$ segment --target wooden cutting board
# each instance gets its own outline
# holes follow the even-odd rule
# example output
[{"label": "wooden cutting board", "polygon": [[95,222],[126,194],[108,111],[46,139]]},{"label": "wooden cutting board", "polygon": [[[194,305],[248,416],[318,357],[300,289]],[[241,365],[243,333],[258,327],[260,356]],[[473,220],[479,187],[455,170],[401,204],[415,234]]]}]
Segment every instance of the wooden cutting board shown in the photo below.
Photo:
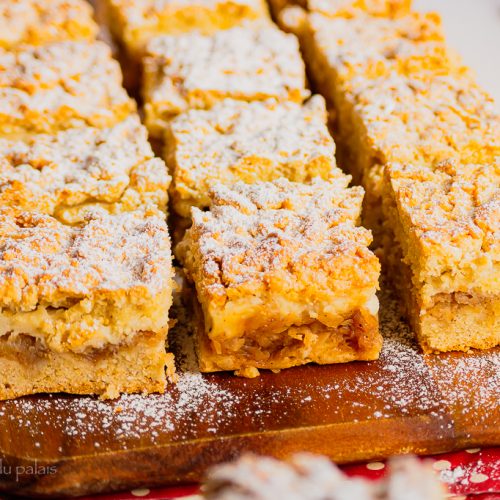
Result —
[{"label": "wooden cutting board", "polygon": [[208,465],[232,459],[245,450],[282,457],[298,450],[326,454],[339,463],[377,459],[400,453],[430,454],[477,446],[500,445],[500,350],[423,356],[415,346],[404,323],[399,320],[395,302],[389,297],[382,297],[381,324],[386,341],[380,361],[326,366],[308,366],[285,370],[278,374],[266,373],[255,379],[241,379],[228,374],[200,375],[194,368],[189,335],[182,325],[174,331],[176,355],[184,370],[177,385],[171,385],[165,395],[126,396],[114,401],[101,401],[95,398],[58,395],[42,395],[0,403],[0,490],[18,494],[50,497],[87,494],[145,486],[152,487],[200,480]]}]

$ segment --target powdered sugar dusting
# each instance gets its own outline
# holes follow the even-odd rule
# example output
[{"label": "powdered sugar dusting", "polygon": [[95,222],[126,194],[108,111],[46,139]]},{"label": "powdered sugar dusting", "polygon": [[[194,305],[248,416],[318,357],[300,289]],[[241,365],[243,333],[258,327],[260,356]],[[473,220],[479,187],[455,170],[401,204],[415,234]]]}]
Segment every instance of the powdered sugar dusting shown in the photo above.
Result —
[{"label": "powdered sugar dusting", "polygon": [[57,40],[80,39],[93,39],[99,30],[92,17],[92,8],[88,3],[80,0],[52,0],[48,1],[30,0],[10,0],[6,2],[0,2],[0,46],[7,47],[17,46],[21,43],[32,44],[39,44]]},{"label": "powdered sugar dusting", "polygon": [[198,294],[225,297],[238,288],[237,296],[262,295],[274,279],[280,290],[307,290],[311,297],[316,289],[312,283],[322,283],[326,279],[339,282],[338,287],[357,291],[356,300],[362,303],[375,293],[379,271],[379,262],[367,248],[371,241],[371,235],[366,229],[355,226],[360,212],[363,191],[360,187],[346,188],[350,178],[335,170],[328,182],[315,177],[310,184],[293,183],[283,178],[272,182],[238,183],[230,187],[218,183],[210,189],[211,204],[209,212],[203,212],[196,208],[192,209],[193,225],[177,248],[177,254],[196,284]]},{"label": "powdered sugar dusting", "polygon": [[224,97],[246,100],[261,100],[265,98],[274,98],[280,101],[301,101],[309,96],[309,92],[305,87],[305,67],[300,55],[297,39],[292,35],[286,34],[269,24],[256,25],[248,24],[230,29],[219,31],[209,37],[196,32],[175,36],[171,35],[157,36],[150,41],[144,61],[146,116],[151,112],[150,119],[154,119],[153,107],[172,116],[189,108],[205,108]]},{"label": "powdered sugar dusting", "polygon": [[[39,47],[30,47],[20,52],[10,52],[0,49],[0,112],[20,127],[36,132],[51,132],[55,130],[84,124],[102,126],[114,123],[135,110],[135,104],[128,96],[121,84],[122,77],[119,65],[111,56],[110,48],[104,43],[96,41],[92,43],[67,41],[56,42]],[[1,125],[4,132],[10,133],[10,121]]]},{"label": "powdered sugar dusting", "polygon": [[0,305],[14,311],[31,311],[41,304],[48,304],[57,307],[70,301],[97,297],[101,294],[137,293],[152,296],[167,287],[171,278],[171,264],[170,241],[165,221],[156,214],[150,216],[144,211],[137,211],[116,215],[110,215],[97,210],[88,214],[84,225],[73,227],[64,225],[48,215],[17,211],[6,208],[0,210]]},{"label": "powdered sugar dusting", "polygon": [[111,211],[113,203],[118,212],[120,201],[127,207],[135,207],[139,204],[154,204],[158,197],[162,210],[166,204],[167,192],[170,179],[166,167],[160,159],[156,159],[147,140],[147,133],[137,115],[131,115],[123,121],[109,128],[84,127],[64,130],[54,134],[38,134],[22,140],[12,140],[0,138],[0,204],[50,214],[66,223],[72,224],[82,219],[75,220],[77,211],[84,214],[92,203],[101,203]]}]

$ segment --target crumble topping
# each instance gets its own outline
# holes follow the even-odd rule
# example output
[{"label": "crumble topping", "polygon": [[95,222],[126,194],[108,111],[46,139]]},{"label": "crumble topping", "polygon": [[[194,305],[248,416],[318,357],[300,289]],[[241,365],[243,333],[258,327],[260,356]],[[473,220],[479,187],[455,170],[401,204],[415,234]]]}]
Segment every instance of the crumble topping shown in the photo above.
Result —
[{"label": "crumble topping", "polygon": [[116,302],[132,300],[134,296],[144,298],[170,288],[171,272],[170,242],[166,222],[161,218],[141,211],[110,215],[96,211],[88,215],[84,225],[73,227],[63,225],[51,216],[0,208],[0,307],[12,311],[32,311],[39,305],[61,307],[87,298],[92,301],[100,297],[112,296]]},{"label": "crumble topping", "polygon": [[24,141],[13,141],[0,138],[0,202],[5,205],[44,212],[53,215],[58,208],[97,202],[111,203],[120,201],[127,188],[150,193],[161,190],[164,204],[170,179],[165,164],[159,159],[155,158],[147,139],[147,133],[137,116],[133,115],[113,127],[104,129],[86,127],[61,131],[54,135],[32,135]]},{"label": "crumble topping", "polygon": [[109,46],[101,42],[88,43],[84,42],[64,41],[37,47],[26,47],[24,51],[16,52],[0,51],[0,115],[4,115],[8,127],[10,120],[18,120],[27,128],[34,127],[46,131],[52,121],[45,116],[59,113],[61,117],[59,128],[71,128],[73,114],[78,119],[91,122],[102,117],[110,121],[116,112],[113,108],[121,106],[127,114],[136,108],[121,85],[121,73],[118,63],[112,59]]},{"label": "crumble topping", "polygon": [[228,99],[208,110],[190,110],[177,117],[171,124],[172,132],[176,140],[175,156],[178,167],[185,167],[184,173],[192,176],[190,180],[195,184],[206,177],[213,177],[246,158],[263,156],[272,163],[295,162],[305,163],[319,157],[331,158],[333,167],[335,161],[334,157],[335,145],[326,127],[326,111],[323,99],[319,96],[315,96],[303,106],[295,103],[277,103],[273,101],[247,103]]},{"label": "crumble topping", "polygon": [[78,78],[82,75],[91,73],[100,80],[112,79],[119,82],[121,78],[119,66],[111,57],[111,48],[103,42],[95,42],[63,41],[40,46],[25,47],[20,51],[0,51],[0,87],[11,87],[33,93],[38,88],[51,88],[72,80],[76,85]]},{"label": "crumble topping", "polygon": [[360,15],[352,19],[341,18],[329,18],[320,14],[312,14],[307,18],[316,43],[329,60],[330,64],[346,79],[361,75],[370,78],[381,76],[394,70],[422,78],[429,72],[449,75],[450,71],[465,72],[460,60],[446,45],[440,18],[437,14],[431,13],[422,14],[414,12],[409,15],[396,19]]},{"label": "crumble topping", "polygon": [[305,89],[305,68],[299,52],[298,42],[295,36],[284,33],[274,26],[247,25],[217,32],[210,37],[197,33],[175,36],[157,36],[148,45],[148,55],[145,64],[157,69],[159,76],[159,83],[151,92],[151,101],[172,100],[172,92],[178,92],[180,98],[191,92],[216,91],[229,96],[245,96],[253,99],[272,97],[287,100],[291,91],[297,91],[302,98],[308,97],[308,93]]},{"label": "crumble topping", "polygon": [[256,11],[261,11],[263,7],[261,0],[230,0],[230,3],[226,0],[143,0],[139,1],[135,0],[109,0],[115,9],[119,10],[123,17],[131,28],[136,28],[150,23],[160,16],[175,9],[192,8],[199,8],[216,10],[218,6],[227,4],[238,7],[246,7]]},{"label": "crumble topping", "polygon": [[[360,187],[347,188],[350,178],[339,171],[337,176],[328,181],[315,178],[310,185],[293,183],[285,179],[251,184],[238,183],[231,187],[218,185],[211,189],[212,204],[208,213],[193,207],[193,225],[177,249],[181,255],[187,250],[199,253],[197,288],[198,293],[207,293],[212,296],[224,297],[239,289],[248,293],[262,286],[271,286],[273,279],[287,287],[301,286],[301,281],[310,279],[313,273],[318,287],[323,280],[338,278],[338,292],[345,286],[352,290],[352,279],[366,286],[378,277],[378,261],[367,248],[371,241],[371,232],[356,225],[359,217],[364,190]],[[197,248],[193,249],[193,240]]]},{"label": "crumble topping", "polygon": [[354,102],[355,110],[360,116],[367,131],[367,135],[376,149],[381,152],[386,159],[400,162],[419,161],[437,162],[450,158],[457,158],[464,162],[490,162],[500,155],[500,121],[492,99],[468,77],[436,76],[428,81],[423,81],[402,76],[394,73],[372,80],[360,77],[354,79],[346,86]]},{"label": "crumble topping", "polygon": [[9,0],[0,2],[0,46],[14,46],[20,43],[35,44],[67,39],[92,39],[96,36],[98,29],[92,18],[92,9],[88,2],[81,0]]},{"label": "crumble topping", "polygon": [[[285,176],[293,180],[300,181],[318,175],[327,177],[335,164],[335,145],[326,126],[327,115],[323,98],[315,96],[304,105],[271,101],[246,103],[242,101],[225,100],[208,110],[191,110],[178,116],[172,121],[166,143],[168,147],[167,156],[172,163],[174,190],[181,198],[195,197],[196,205],[201,206],[208,204],[207,191],[217,180],[228,184],[240,180],[251,182]],[[280,169],[280,165],[287,165],[287,168]]]},{"label": "crumble topping", "polygon": [[[489,269],[494,273],[494,266],[500,264],[500,158],[495,163],[487,164],[465,164],[452,161],[443,162],[432,168],[420,164],[414,165],[390,164],[386,174],[394,191],[399,213],[404,227],[411,228],[408,237],[416,239],[421,252],[429,256],[431,264],[418,260],[413,267],[417,270],[423,266],[426,273],[437,274],[431,266],[439,258],[444,264],[444,270],[454,270],[459,273],[465,263],[481,269],[486,262],[490,262]],[[443,266],[439,266],[438,275],[443,271]]]}]

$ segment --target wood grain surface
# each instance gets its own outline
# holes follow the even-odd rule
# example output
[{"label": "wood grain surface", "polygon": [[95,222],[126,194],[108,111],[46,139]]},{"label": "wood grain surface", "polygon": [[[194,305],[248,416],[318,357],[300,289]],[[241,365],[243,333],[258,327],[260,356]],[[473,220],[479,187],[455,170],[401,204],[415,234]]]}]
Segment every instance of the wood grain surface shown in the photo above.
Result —
[{"label": "wood grain surface", "polygon": [[401,453],[433,454],[467,447],[500,445],[500,351],[422,355],[413,344],[406,326],[399,320],[395,303],[390,297],[384,297],[380,320],[386,343],[380,361],[326,366],[304,366],[275,373],[265,372],[257,379],[242,379],[226,373],[202,375],[194,371],[189,332],[181,325],[173,334],[177,356],[182,372],[177,386],[172,384],[164,395],[126,396],[114,401],[101,401],[95,398],[64,395],[41,395],[0,403],[0,490],[12,494],[48,497],[79,495],[147,486],[151,487],[199,481],[208,465],[234,458],[245,450],[282,457],[299,450],[325,454],[340,463],[378,459]]}]

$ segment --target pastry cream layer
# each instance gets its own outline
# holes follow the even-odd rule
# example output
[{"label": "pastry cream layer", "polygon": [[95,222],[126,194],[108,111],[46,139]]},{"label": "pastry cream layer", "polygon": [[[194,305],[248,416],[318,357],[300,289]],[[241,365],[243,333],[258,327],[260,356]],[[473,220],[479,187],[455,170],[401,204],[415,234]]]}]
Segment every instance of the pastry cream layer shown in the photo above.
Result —
[{"label": "pastry cream layer", "polygon": [[141,301],[137,295],[132,302],[125,297],[120,301],[83,299],[70,307],[57,307],[38,305],[33,311],[11,312],[5,309],[0,312],[0,337],[8,333],[12,339],[19,335],[25,335],[38,339],[42,345],[54,352],[71,352],[82,353],[89,349],[101,349],[107,346],[130,342],[139,331],[160,332],[167,328],[165,319],[171,304],[171,290],[167,290],[153,297],[146,297]]},{"label": "pastry cream layer", "polygon": [[[320,297],[308,297],[306,290],[285,294],[269,293],[256,297],[247,297],[228,301],[222,309],[212,304],[204,307],[205,327],[207,333],[215,346],[221,346],[215,351],[226,350],[238,350],[239,344],[244,344],[246,338],[270,336],[281,333],[294,326],[306,325],[315,321],[328,328],[336,328],[346,319],[352,316],[353,312],[361,307],[376,317],[378,313],[378,301],[375,294],[377,286],[374,284],[366,289],[357,289],[341,297],[333,290],[326,292]],[[232,345],[234,349],[228,349],[228,345]]]}]

